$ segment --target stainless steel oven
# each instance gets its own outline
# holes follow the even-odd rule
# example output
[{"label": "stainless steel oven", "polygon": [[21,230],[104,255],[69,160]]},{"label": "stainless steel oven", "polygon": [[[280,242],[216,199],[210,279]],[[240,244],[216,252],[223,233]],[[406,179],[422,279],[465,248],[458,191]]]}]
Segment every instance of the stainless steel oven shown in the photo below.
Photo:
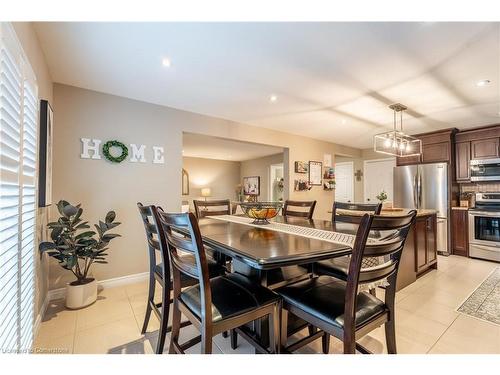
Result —
[{"label": "stainless steel oven", "polygon": [[500,181],[500,158],[493,159],[471,160],[470,165],[471,181]]},{"label": "stainless steel oven", "polygon": [[500,261],[500,193],[476,193],[476,208],[469,210],[469,255],[472,257],[481,258],[496,261]]}]

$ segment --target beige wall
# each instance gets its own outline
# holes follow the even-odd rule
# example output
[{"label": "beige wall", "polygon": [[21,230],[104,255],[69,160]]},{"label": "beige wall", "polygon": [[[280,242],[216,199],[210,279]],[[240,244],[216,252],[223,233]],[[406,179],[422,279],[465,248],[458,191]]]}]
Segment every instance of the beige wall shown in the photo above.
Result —
[{"label": "beige wall", "polygon": [[192,199],[205,199],[201,197],[201,188],[206,187],[210,187],[212,196],[208,199],[227,199],[234,200],[236,196],[235,189],[240,180],[240,170],[241,162],[188,157],[183,157],[183,168],[188,172],[190,184],[189,195],[182,195],[182,200],[188,200],[192,209],[193,208]]},{"label": "beige wall", "polygon": [[[37,80],[39,99],[43,99],[48,100],[51,104],[53,101],[53,84],[45,58],[39,44],[37,36],[30,22],[14,22],[12,25],[33,70]],[[38,314],[48,291],[48,261],[44,255],[43,259],[36,255],[35,260],[36,283],[35,300],[35,315]],[[49,208],[42,208],[37,210],[37,243],[46,238],[45,226],[47,222],[49,213]],[[38,255],[38,248],[36,252]]]},{"label": "beige wall", "polygon": [[[109,208],[116,210],[118,219],[123,223],[117,230],[123,237],[116,239],[110,248],[109,265],[95,265],[94,274],[100,280],[147,271],[147,259],[143,227],[136,208],[137,201],[162,205],[166,210],[179,211],[181,203],[182,132],[196,133],[287,148],[284,154],[285,176],[295,160],[322,160],[325,153],[361,156],[360,150],[267,129],[254,127],[224,120],[64,85],[54,84],[55,133],[53,197],[56,201],[63,198],[75,203],[82,203],[86,220],[95,221],[103,217]],[[165,147],[165,164],[133,164],[126,162],[116,165],[100,160],[80,159],[80,137],[96,138],[107,140],[117,139],[125,143],[140,143],[149,146],[160,145]],[[316,199],[318,203],[315,216],[319,218],[329,218],[328,211],[333,201],[333,195],[316,186],[311,191],[296,193],[288,185],[284,194],[293,199]],[[62,287],[72,276],[51,261],[50,288]]]},{"label": "beige wall", "polygon": [[255,159],[253,159],[241,162],[241,182],[243,179],[243,177],[254,176],[260,176],[260,195],[258,199],[261,201],[266,201],[270,200],[269,189],[270,165],[283,163],[283,159],[284,157],[283,153],[277,154]]}]

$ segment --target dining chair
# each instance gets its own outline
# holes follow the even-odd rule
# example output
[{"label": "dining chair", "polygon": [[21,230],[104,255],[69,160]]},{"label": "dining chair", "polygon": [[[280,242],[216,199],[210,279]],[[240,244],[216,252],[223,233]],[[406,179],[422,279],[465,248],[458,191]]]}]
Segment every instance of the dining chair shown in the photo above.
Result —
[{"label": "dining chair", "polygon": [[[316,200],[312,201],[298,201],[286,200],[283,209],[283,216],[287,216],[300,217],[308,219],[312,219],[317,201]],[[295,209],[294,211],[293,207],[301,207],[302,211]]]},{"label": "dining chair", "polygon": [[[337,223],[339,222],[343,222],[355,224],[359,224],[363,213],[370,213],[375,215],[379,215],[381,211],[382,203],[374,204],[346,203],[342,202],[334,202],[332,212],[332,221]],[[347,273],[350,261],[350,256],[345,256],[321,261],[314,263],[312,267],[313,273],[320,275],[325,275],[332,276],[345,281],[347,280]],[[378,258],[374,258],[364,257],[362,264],[362,268],[375,266],[384,261]],[[376,295],[376,286],[382,283],[375,283],[368,288],[371,294]],[[337,210],[338,209],[342,210],[340,214]]]},{"label": "dining chair", "polygon": [[[376,215],[380,214],[382,207],[381,203],[366,204],[360,203],[350,203],[340,202],[334,201],[332,209],[332,222],[338,222],[359,223],[363,214],[366,213],[371,213]],[[338,213],[339,208],[342,212]]]},{"label": "dining chair", "polygon": [[231,204],[229,198],[224,200],[211,200],[207,201],[203,200],[192,200],[195,208],[196,218],[200,219],[207,216],[231,215]]},{"label": "dining chair", "polygon": [[[160,326],[155,353],[159,354],[163,352],[166,334],[172,329],[168,325],[169,308],[172,301],[170,297],[172,286],[169,259],[165,235],[158,225],[157,214],[158,208],[153,205],[144,206],[140,201],[137,205],[145,228],[149,257],[149,287],[146,311],[141,333],[146,333],[152,311],[160,321]],[[211,277],[219,275],[224,273],[225,269],[218,264],[215,260],[208,258],[209,273]],[[181,281],[183,286],[187,286],[196,284],[197,280],[190,277],[184,276]],[[157,304],[154,299],[157,282],[161,288],[161,301]],[[192,255],[189,259],[184,259],[187,262],[195,263]],[[186,324],[190,322],[183,322],[184,327]]]},{"label": "dining chair", "polygon": [[[383,324],[385,327],[387,350],[389,354],[396,354],[395,323],[395,304],[396,282],[401,254],[410,228],[416,218],[416,211],[412,210],[407,215],[395,217],[363,215],[357,231],[349,264],[347,282],[342,281],[330,276],[318,276],[281,287],[275,291],[283,297],[281,340],[282,350],[291,352],[321,337],[325,339],[332,335],[343,341],[344,353],[354,354],[357,348],[362,353],[370,352],[355,341]],[[287,330],[288,312],[319,328],[317,332],[287,346]],[[359,292],[359,283],[374,282],[385,278],[388,283],[383,301],[364,291]],[[361,269],[362,261],[365,257],[378,257],[388,255],[388,261],[376,267]],[[371,230],[381,231],[379,240],[367,241]]]},{"label": "dining chair", "polygon": [[[279,353],[279,321],[280,299],[277,294],[239,274],[228,274],[210,279],[208,269],[207,260],[197,220],[192,213],[184,214],[172,214],[158,211],[158,217],[166,237],[169,254],[172,265],[173,281],[173,325],[170,344],[169,353],[184,353],[185,350],[201,341],[201,353],[212,353],[212,338],[219,333],[235,329],[260,352],[269,353],[269,351],[253,339],[253,333],[244,325],[259,319],[268,318],[270,327],[270,352]],[[183,344],[179,344],[181,313],[186,316],[202,334]],[[181,280],[181,275],[186,275],[198,280],[198,284],[184,289]],[[186,263],[182,253],[190,254],[196,259],[195,263]]]}]

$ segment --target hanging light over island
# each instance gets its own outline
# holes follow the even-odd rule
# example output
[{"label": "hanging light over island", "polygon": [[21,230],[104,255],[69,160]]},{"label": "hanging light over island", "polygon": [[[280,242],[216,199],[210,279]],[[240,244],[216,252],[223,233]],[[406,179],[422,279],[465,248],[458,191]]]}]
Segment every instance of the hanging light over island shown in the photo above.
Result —
[{"label": "hanging light over island", "polygon": [[[422,150],[422,144],[420,140],[410,135],[405,134],[403,131],[403,112],[408,108],[401,103],[396,103],[389,106],[389,107],[393,112],[394,126],[393,130],[375,135],[374,138],[374,151],[380,153],[398,157],[402,157],[417,156],[421,154]],[[399,127],[398,124],[398,118],[399,120]]]}]

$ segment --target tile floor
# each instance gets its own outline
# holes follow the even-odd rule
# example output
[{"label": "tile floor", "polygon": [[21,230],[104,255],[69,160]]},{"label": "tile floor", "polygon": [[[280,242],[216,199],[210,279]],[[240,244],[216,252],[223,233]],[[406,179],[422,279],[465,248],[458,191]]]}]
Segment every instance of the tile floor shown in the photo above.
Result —
[{"label": "tile floor", "polygon": [[[396,325],[398,353],[500,353],[500,326],[457,313],[455,310],[498,264],[489,262],[453,256],[447,257],[440,256],[438,261],[439,269],[428,273],[406,288],[397,293],[396,312]],[[147,295],[147,282],[102,290],[96,303],[89,307],[78,311],[67,311],[62,300],[52,301],[49,306],[35,342],[35,347],[45,351],[56,348],[58,352],[77,353],[153,353],[159,324],[156,318],[152,316],[148,331],[145,335],[141,335],[140,330],[143,320]],[[375,353],[386,353],[384,329],[381,327],[361,339],[360,343]],[[232,351],[228,340],[219,335],[214,340],[213,353],[253,353],[253,348],[240,337],[238,350]],[[181,342],[197,335],[196,329],[190,326],[181,330]],[[302,349],[301,353],[319,353],[321,348],[318,341]],[[332,337],[330,353],[342,353],[342,343]],[[189,349],[189,353],[199,353],[199,344]],[[167,337],[166,351],[168,351],[169,336]],[[383,289],[376,292],[382,295]]]}]

